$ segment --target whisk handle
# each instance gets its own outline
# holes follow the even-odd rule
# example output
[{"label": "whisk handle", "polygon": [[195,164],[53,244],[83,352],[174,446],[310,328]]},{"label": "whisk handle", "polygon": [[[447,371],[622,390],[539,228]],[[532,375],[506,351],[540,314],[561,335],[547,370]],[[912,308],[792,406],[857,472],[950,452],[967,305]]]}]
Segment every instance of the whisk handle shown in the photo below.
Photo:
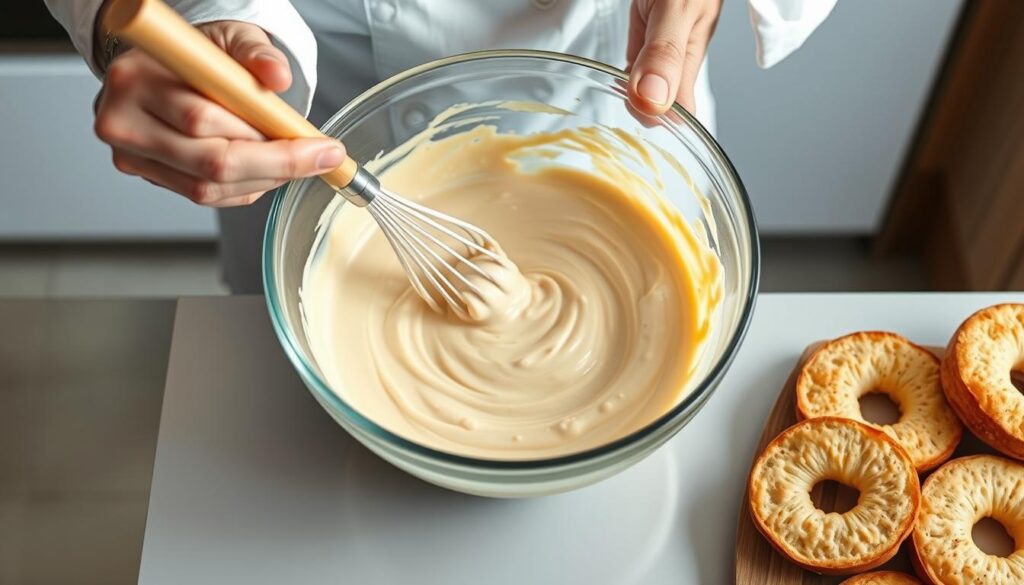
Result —
[{"label": "whisk handle", "polygon": [[[197,90],[244,120],[270,139],[320,138],[325,136],[276,94],[262,86],[253,75],[161,0],[111,0],[103,22],[105,29],[144,51]],[[358,163],[348,156],[339,167],[321,176],[324,181],[339,188],[347,187],[358,170]]]}]

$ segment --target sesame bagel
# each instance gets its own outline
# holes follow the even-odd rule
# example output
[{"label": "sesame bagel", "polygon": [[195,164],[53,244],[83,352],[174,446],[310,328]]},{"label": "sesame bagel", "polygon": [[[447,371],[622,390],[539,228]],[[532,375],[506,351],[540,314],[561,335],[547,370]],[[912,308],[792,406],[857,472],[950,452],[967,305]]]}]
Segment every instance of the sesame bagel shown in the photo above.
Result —
[{"label": "sesame bagel", "polygon": [[879,571],[860,574],[843,581],[840,585],[921,585],[921,582],[916,578],[905,573],[893,571]]},{"label": "sesame bagel", "polygon": [[[944,585],[1019,585],[1024,583],[1024,465],[1001,457],[990,455],[977,455],[951,460],[933,473],[923,484],[920,515],[912,537],[912,559],[919,575],[927,582]],[[1016,550],[1006,558],[987,554],[976,545],[972,537],[973,527],[981,518],[991,517],[1003,524],[1016,543]]]},{"label": "sesame bagel", "polygon": [[[885,433],[855,420],[835,417],[819,417],[800,422],[787,429],[770,442],[754,463],[748,483],[750,513],[756,527],[782,555],[804,568],[823,574],[850,574],[875,568],[894,556],[914,524],[920,500],[920,486],[914,465],[903,448]],[[810,492],[818,482],[832,480],[859,489],[858,503],[846,513],[824,512],[811,501]]]},{"label": "sesame bagel", "polygon": [[1024,460],[1024,395],[1013,385],[1010,371],[1024,369],[1024,304],[1000,304],[980,310],[963,322],[951,339],[943,360],[941,376],[943,388],[950,403],[966,426],[993,448],[1011,457]]},{"label": "sesame bagel", "polygon": [[[949,458],[962,437],[962,425],[945,398],[940,381],[940,360],[929,351],[894,333],[873,331],[853,333],[826,343],[814,353],[803,367],[796,383],[796,402],[798,418],[812,418],[820,416],[837,416],[857,420],[881,430],[897,441],[908,453],[919,472],[936,467]],[[860,397],[873,392],[885,393],[899,406],[901,415],[897,423],[880,425],[863,420],[859,402]]]}]

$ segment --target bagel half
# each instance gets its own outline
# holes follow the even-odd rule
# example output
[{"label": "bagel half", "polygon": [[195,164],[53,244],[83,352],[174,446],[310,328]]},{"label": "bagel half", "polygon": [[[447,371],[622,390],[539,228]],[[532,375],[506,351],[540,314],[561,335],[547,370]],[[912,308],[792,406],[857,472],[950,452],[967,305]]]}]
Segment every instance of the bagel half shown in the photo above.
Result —
[{"label": "bagel half", "polygon": [[[894,333],[871,331],[849,334],[824,344],[805,363],[796,382],[796,404],[798,418],[811,418],[819,416],[837,416],[854,419],[879,429],[893,438],[907,451],[919,472],[935,468],[951,456],[962,437],[963,426],[948,403],[940,384],[940,360],[929,351]],[[867,393],[882,392],[899,405],[901,416],[894,424],[880,425],[866,421],[861,414],[859,399]]]},{"label": "bagel half", "polygon": [[[836,417],[820,417],[800,422],[787,429],[770,442],[754,463],[748,482],[749,508],[755,526],[782,555],[803,568],[823,574],[851,574],[875,568],[894,556],[914,525],[920,501],[920,485],[914,465],[903,448],[885,433],[855,420]],[[833,480],[857,488],[860,492],[857,505],[845,513],[825,512],[814,505],[809,494],[813,487],[823,480]]]},{"label": "bagel half", "polygon": [[942,363],[941,380],[948,401],[967,427],[990,446],[1004,454],[1024,461],[1024,394],[1015,387],[1011,379],[1011,370],[1024,368],[1024,304],[1001,304],[982,309],[965,320],[953,335]]},{"label": "bagel half", "polygon": [[[923,485],[920,515],[912,535],[911,557],[917,572],[927,583],[947,585],[1019,585],[1024,583],[1024,465],[1006,458],[992,455],[975,455],[951,460],[930,475]],[[974,543],[972,532],[975,524],[984,517],[992,517],[1004,525],[1016,542],[1016,550],[1005,558],[987,554]]]},{"label": "bagel half", "polygon": [[843,581],[840,585],[921,585],[921,581],[914,577],[905,573],[893,571],[879,571],[860,574],[849,578]]}]

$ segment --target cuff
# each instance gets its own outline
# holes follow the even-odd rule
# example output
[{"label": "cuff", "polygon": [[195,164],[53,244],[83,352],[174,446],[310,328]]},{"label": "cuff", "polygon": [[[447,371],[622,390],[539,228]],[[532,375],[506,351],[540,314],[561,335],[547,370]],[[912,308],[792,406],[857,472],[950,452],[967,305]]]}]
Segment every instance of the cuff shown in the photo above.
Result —
[{"label": "cuff", "polygon": [[755,35],[757,64],[763,68],[769,68],[781,61],[803,45],[814,31],[832,11],[838,0],[748,0],[751,22]]},{"label": "cuff", "polygon": [[97,13],[104,0],[47,0],[46,4],[53,17],[64,27],[77,51],[82,55],[92,71],[98,77],[102,76],[94,59],[94,25]]}]

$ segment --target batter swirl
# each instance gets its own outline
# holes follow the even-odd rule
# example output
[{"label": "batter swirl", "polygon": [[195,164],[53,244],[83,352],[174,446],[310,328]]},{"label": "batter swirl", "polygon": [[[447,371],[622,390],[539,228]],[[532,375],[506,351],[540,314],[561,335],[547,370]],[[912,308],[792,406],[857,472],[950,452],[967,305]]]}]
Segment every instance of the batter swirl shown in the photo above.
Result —
[{"label": "batter swirl", "polygon": [[[389,189],[482,227],[498,240],[514,265],[482,260],[485,270],[498,276],[501,287],[486,286],[471,304],[472,323],[431,311],[411,289],[401,267],[367,213],[351,206],[332,205],[325,213],[322,232],[307,266],[301,293],[308,340],[318,364],[331,387],[361,413],[391,431],[422,444],[458,454],[493,459],[532,459],[562,455],[602,445],[645,425],[673,407],[684,396],[721,293],[720,267],[714,254],[671,206],[662,204],[655,187],[629,172],[621,162],[622,149],[637,147],[617,140],[614,133],[593,128],[525,136],[499,134],[490,126],[481,126],[436,141],[424,140],[381,175],[382,183]],[[594,172],[553,163],[529,166],[524,161],[551,157],[552,148],[584,153],[594,160]]]}]

